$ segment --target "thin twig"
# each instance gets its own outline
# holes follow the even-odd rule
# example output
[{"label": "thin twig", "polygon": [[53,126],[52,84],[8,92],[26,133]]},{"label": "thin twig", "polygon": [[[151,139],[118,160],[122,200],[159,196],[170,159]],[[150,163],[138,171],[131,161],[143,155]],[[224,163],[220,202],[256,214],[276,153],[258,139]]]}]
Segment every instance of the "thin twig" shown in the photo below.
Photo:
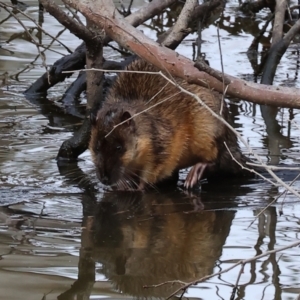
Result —
[{"label": "thin twig", "polygon": [[[208,275],[205,276],[192,282],[188,283],[182,287],[178,289],[166,298],[169,299],[173,296],[174,296],[182,290],[185,290],[191,286],[200,283],[209,279],[227,272],[231,270],[240,265],[244,265],[250,262],[257,260],[266,256],[280,252],[290,248],[296,247],[300,245],[300,240],[298,240],[298,241],[283,247],[276,249],[267,251],[261,254],[248,259],[242,260],[223,270],[219,272]],[[169,281],[165,283],[165,284],[169,283],[173,283]],[[164,283],[163,283],[159,285],[163,285]],[[150,287],[154,287],[152,286],[147,286]]]},{"label": "thin twig", "polygon": [[173,280],[171,281],[167,281],[159,284],[153,285],[148,286],[148,285],[143,286],[143,288],[156,288],[166,284],[177,284],[186,285],[186,282],[185,282],[178,280]]},{"label": "thin twig", "polygon": [[42,60],[42,64],[45,68],[47,72],[47,66],[45,58],[45,55],[41,52],[39,47],[42,46],[37,42],[36,42],[34,38],[22,21],[11,11],[6,7],[1,5],[3,3],[0,3],[1,8],[2,7],[15,18],[24,29],[27,34],[30,38],[32,43],[34,43],[36,46],[39,54]]},{"label": "thin twig", "polygon": [[[42,31],[47,35],[58,42],[61,45],[70,53],[72,53],[72,52],[64,43],[60,41],[55,37],[49,33],[40,26],[35,20],[25,13],[17,8],[16,7],[5,4],[6,7],[9,7],[14,9],[21,14],[29,19]],[[1,2],[0,1],[0,6],[4,8],[2,5],[5,5]],[[9,12],[10,14],[15,17],[10,11]],[[41,46],[40,44],[39,46]]]},{"label": "thin twig", "polygon": [[[225,141],[224,144],[231,157],[241,168],[253,173],[254,173],[266,181],[275,186],[279,186],[277,184],[264,176],[253,169],[248,168],[243,165],[238,161],[236,159],[232,154],[232,153],[228,147]],[[253,165],[257,165],[261,167],[261,165],[257,164],[255,164]],[[249,163],[247,162],[246,162],[247,164]]]},{"label": "thin twig", "polygon": [[230,300],[232,299],[233,300],[234,300],[235,295],[238,287],[239,281],[241,277],[241,276],[244,271],[245,264],[243,263],[241,266],[241,268],[238,275],[235,286],[234,286],[231,297],[230,298]]},{"label": "thin twig", "polygon": [[[284,190],[283,192],[272,201],[263,209],[256,215],[254,220],[252,221],[248,227],[248,228],[252,226],[252,225],[262,213],[263,213],[278,200],[281,196],[285,194],[285,195],[287,194],[287,190]],[[289,185],[292,186],[293,183],[299,178],[300,174],[299,173]]]},{"label": "thin twig", "polygon": [[217,28],[217,32],[218,42],[220,58],[221,67],[222,77],[223,90],[222,95],[222,99],[220,111],[220,115],[222,115],[223,108],[225,97],[226,92],[228,88],[228,84],[225,90],[225,77],[223,61],[222,51],[220,39],[219,27],[219,23],[218,22]]},{"label": "thin twig", "polygon": [[79,23],[83,26],[85,26],[79,17],[76,13],[78,12],[76,9],[75,13],[73,10],[69,5],[65,4],[66,9],[68,9],[68,10]]},{"label": "thin twig", "polygon": [[251,166],[260,167],[266,168],[266,167],[272,170],[293,170],[300,171],[300,167],[283,167],[272,165],[262,165],[254,163],[248,162],[247,161],[247,165]]}]

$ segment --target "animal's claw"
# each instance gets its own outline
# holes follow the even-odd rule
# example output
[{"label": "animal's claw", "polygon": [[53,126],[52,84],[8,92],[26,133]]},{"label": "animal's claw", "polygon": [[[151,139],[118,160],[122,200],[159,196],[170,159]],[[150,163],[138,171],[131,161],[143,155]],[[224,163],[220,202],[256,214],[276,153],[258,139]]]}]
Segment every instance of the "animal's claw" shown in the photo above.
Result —
[{"label": "animal's claw", "polygon": [[187,176],[184,185],[184,187],[187,189],[194,187],[201,178],[205,169],[207,165],[206,163],[198,163],[192,167]]}]

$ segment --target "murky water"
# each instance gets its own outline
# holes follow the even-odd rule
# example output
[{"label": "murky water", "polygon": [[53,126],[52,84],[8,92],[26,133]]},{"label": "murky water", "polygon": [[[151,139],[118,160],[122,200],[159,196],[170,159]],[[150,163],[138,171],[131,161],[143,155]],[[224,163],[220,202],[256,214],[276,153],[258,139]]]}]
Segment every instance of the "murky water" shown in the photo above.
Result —
[{"label": "murky water", "polygon": [[[55,158],[61,144],[81,122],[80,118],[66,117],[59,108],[50,110],[52,99],[59,99],[73,78],[50,89],[47,100],[38,98],[34,104],[26,100],[22,93],[35,80],[45,72],[36,47],[28,41],[23,29],[13,17],[8,18],[7,12],[0,10],[0,77],[3,82],[0,91],[0,299],[41,299],[160,298],[165,298],[181,286],[177,283],[154,288],[143,287],[171,280],[190,282],[210,274],[227,269],[242,259],[247,259],[264,252],[286,246],[299,240],[300,226],[300,200],[291,195],[280,198],[278,204],[273,204],[256,219],[257,214],[283,191],[260,179],[254,179],[247,182],[221,182],[215,185],[204,183],[201,191],[195,195],[188,195],[179,189],[160,192],[138,193],[105,193],[94,181],[89,152],[84,153],[77,165],[66,164],[58,167]],[[236,127],[265,162],[289,166],[299,165],[300,121],[297,110],[279,109],[276,121],[264,122],[259,106],[240,101],[229,103]],[[300,247],[285,250],[281,253],[268,255],[246,265],[241,277],[235,299],[299,299],[300,289]],[[262,21],[266,19],[266,12],[262,12],[254,23],[236,12],[237,1],[230,1],[220,28],[220,33],[225,73],[253,80],[253,70],[246,54],[248,48]],[[189,288],[183,297],[202,299],[230,299],[241,267],[238,267]],[[284,57],[277,73],[276,84],[300,85],[297,77],[299,53],[299,44],[293,44]],[[203,49],[212,67],[220,69],[220,60],[217,29],[212,25],[203,32]],[[57,52],[46,51],[47,64],[51,64],[68,52],[55,41],[50,48]],[[45,13],[43,27],[54,36],[63,29],[50,15]],[[72,51],[81,43],[65,30],[59,37]],[[190,36],[178,49],[181,54],[191,57],[194,36]],[[28,7],[25,12],[34,19],[38,19],[37,1],[26,1]],[[278,174],[288,183],[296,177],[297,171],[286,170]],[[53,41],[49,36],[42,35],[42,45],[48,45]],[[27,27],[35,26],[23,16],[18,15]],[[154,32],[143,26],[144,32],[154,37]],[[252,25],[241,31],[244,21]],[[142,5],[144,1],[136,1],[136,8]],[[235,29],[237,17],[241,27]],[[112,56],[110,50],[106,50],[106,57]],[[299,182],[293,184],[299,191]]]}]

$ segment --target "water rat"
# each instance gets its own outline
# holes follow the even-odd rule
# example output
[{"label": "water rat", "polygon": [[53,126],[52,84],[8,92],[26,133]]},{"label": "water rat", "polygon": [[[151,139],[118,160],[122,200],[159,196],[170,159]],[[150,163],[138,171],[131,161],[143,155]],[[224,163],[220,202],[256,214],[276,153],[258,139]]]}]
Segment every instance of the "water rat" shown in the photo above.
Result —
[{"label": "water rat", "polygon": [[[193,166],[188,175],[185,182],[185,187],[190,188],[196,185],[199,179],[206,177],[220,176],[226,174],[247,176],[250,172],[246,171],[233,160],[225,146],[224,141],[235,158],[241,165],[245,165],[247,158],[241,153],[236,136],[233,132],[192,97],[182,92],[175,86],[158,74],[134,73],[123,72],[119,75],[109,90],[102,108],[98,112],[96,116],[91,116],[92,127],[89,147],[96,169],[97,176],[103,184],[114,185],[119,189],[143,189],[148,186],[152,186],[162,181],[181,169]],[[189,84],[184,80],[176,78],[178,84],[189,91],[197,95],[215,112],[220,114],[222,100],[209,89],[193,84]],[[125,69],[129,71],[136,71],[155,72],[159,71],[156,67],[140,59],[136,59],[128,65]],[[229,122],[229,114],[225,101],[222,110],[222,117]]]}]

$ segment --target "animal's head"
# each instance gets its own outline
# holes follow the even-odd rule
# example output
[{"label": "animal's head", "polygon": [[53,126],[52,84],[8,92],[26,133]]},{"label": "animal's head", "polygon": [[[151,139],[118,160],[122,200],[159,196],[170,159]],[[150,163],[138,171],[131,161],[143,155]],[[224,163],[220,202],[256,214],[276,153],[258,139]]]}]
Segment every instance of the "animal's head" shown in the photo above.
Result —
[{"label": "animal's head", "polygon": [[135,169],[134,162],[137,149],[137,141],[135,120],[132,118],[132,114],[129,110],[120,108],[111,108],[107,109],[103,109],[98,112],[97,116],[91,115],[91,125],[92,123],[91,138],[89,148],[91,152],[96,169],[97,176],[102,183],[108,185],[116,184],[118,189],[126,189],[128,186],[128,181],[133,183],[138,173]]}]

